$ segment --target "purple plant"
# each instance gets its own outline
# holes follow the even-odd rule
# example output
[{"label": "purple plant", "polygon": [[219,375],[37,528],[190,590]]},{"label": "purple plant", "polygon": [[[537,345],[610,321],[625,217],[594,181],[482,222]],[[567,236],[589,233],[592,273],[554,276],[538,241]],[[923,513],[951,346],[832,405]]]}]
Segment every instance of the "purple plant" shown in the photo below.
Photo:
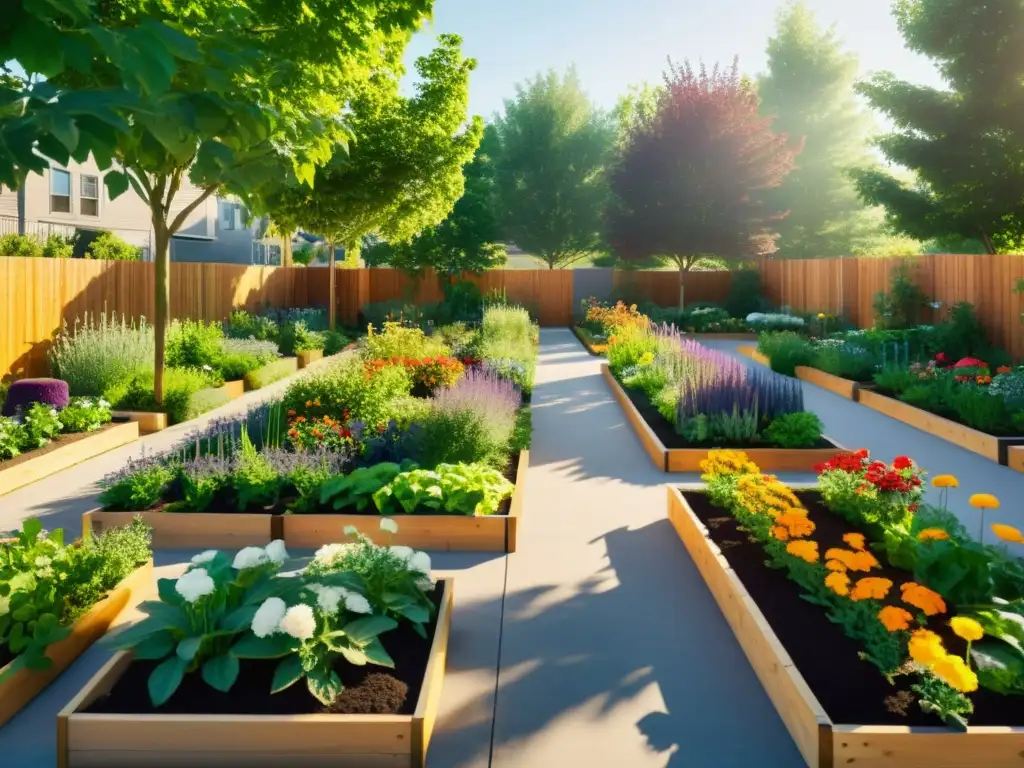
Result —
[{"label": "purple plant", "polygon": [[324,469],[333,474],[340,474],[348,469],[353,459],[353,455],[350,451],[328,450],[321,446],[311,450],[299,452],[278,448],[266,448],[260,452],[272,469],[280,476],[286,476],[301,468],[315,470]]},{"label": "purple plant", "polygon": [[521,401],[519,389],[512,382],[487,370],[471,369],[455,385],[443,389],[434,394],[431,400],[434,408],[443,411],[469,410],[477,413],[494,433],[511,432],[515,424],[516,413]]},{"label": "purple plant", "polygon": [[371,430],[368,434],[365,422],[359,421],[352,422],[347,426],[352,432],[356,443],[362,445],[362,452],[355,460],[355,465],[361,467],[371,466],[380,463],[399,463],[408,458],[412,458],[416,450],[417,442],[422,428],[417,424],[410,425],[408,429],[402,430],[394,419],[390,421],[383,431]]},{"label": "purple plant", "polygon": [[30,406],[35,403],[42,403],[57,409],[61,409],[68,405],[69,397],[69,388],[67,382],[59,379],[45,378],[15,380],[11,384],[1,411],[3,416],[14,416],[20,411],[27,411]]}]

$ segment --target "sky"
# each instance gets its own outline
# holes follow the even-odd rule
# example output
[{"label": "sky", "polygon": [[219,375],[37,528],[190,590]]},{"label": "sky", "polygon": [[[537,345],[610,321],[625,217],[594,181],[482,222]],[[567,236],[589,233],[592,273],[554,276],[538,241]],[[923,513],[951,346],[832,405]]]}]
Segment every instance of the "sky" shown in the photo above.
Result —
[{"label": "sky", "polygon": [[[546,69],[563,70],[575,63],[585,90],[596,103],[610,109],[632,83],[659,81],[668,59],[729,63],[738,55],[741,71],[754,76],[766,67],[765,49],[781,2],[774,0],[436,0],[432,24],[414,36],[406,57],[410,69],[415,58],[429,51],[437,34],[453,32],[464,38],[463,52],[479,62],[470,80],[470,112],[489,120],[515,92],[515,85]],[[927,85],[941,85],[943,81],[927,59],[906,50],[890,11],[892,0],[804,0],[824,25],[835,25],[847,48],[859,54],[863,74],[888,69],[904,80]]]}]

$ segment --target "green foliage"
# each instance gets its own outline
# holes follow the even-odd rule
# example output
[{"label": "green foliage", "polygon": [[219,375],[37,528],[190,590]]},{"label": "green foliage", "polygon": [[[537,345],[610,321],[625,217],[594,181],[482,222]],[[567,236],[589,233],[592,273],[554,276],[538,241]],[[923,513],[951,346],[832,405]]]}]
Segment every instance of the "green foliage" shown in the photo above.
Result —
[{"label": "green foliage", "polygon": [[320,489],[320,504],[325,505],[329,504],[336,510],[354,509],[359,512],[366,510],[371,503],[375,503],[375,494],[387,485],[402,472],[411,470],[415,465],[408,463],[399,464],[386,462],[367,467],[358,468],[346,475],[337,475],[327,480]]},{"label": "green foliage", "polygon": [[64,433],[73,433],[94,431],[112,420],[109,404],[105,400],[76,397],[72,397],[65,408],[60,411],[59,418]]},{"label": "green foliage", "polygon": [[374,493],[373,500],[382,514],[400,511],[410,513],[475,515],[480,516],[496,514],[502,501],[512,495],[515,487],[500,472],[486,465],[477,463],[439,464],[433,470],[417,469],[399,474],[386,486]]},{"label": "green foliage", "polygon": [[0,256],[25,257],[39,257],[43,256],[43,246],[39,239],[31,235],[5,234],[0,237]]},{"label": "green foliage", "polygon": [[175,476],[174,470],[163,463],[151,462],[136,467],[130,460],[124,470],[115,476],[100,481],[101,492],[98,498],[103,508],[123,511],[142,511],[157,505],[165,489]]},{"label": "green foliage", "polygon": [[814,349],[811,366],[835,376],[859,382],[872,382],[878,362],[875,356],[867,350],[852,343],[840,342],[832,344],[830,340],[819,344]]},{"label": "green foliage", "polygon": [[419,328],[405,327],[396,322],[385,322],[381,332],[375,332],[374,327],[369,327],[363,346],[363,357],[367,360],[386,360],[392,358],[423,358],[449,355],[450,351],[439,338],[429,337]]},{"label": "green foliage", "polygon": [[61,433],[62,427],[58,413],[52,406],[42,403],[33,403],[23,417],[23,421],[28,447],[35,448],[41,447]]},{"label": "green foliage", "polygon": [[429,468],[442,464],[481,462],[496,466],[502,466],[507,462],[509,434],[497,434],[491,429],[485,415],[469,409],[446,409],[432,408],[420,422],[416,440],[415,455],[419,464]]},{"label": "green foliage", "polygon": [[917,325],[921,322],[925,309],[929,306],[930,299],[913,279],[909,266],[905,263],[901,263],[892,269],[890,287],[887,293],[881,292],[876,295],[873,302],[876,324],[882,328],[895,329],[903,329]]},{"label": "green foliage", "polygon": [[401,396],[386,403],[384,410],[384,424],[394,420],[399,429],[406,430],[413,424],[422,422],[426,419],[430,411],[430,401],[424,398],[409,396]]},{"label": "green foliage", "polygon": [[85,251],[85,259],[128,261],[136,261],[142,258],[142,249],[126,242],[111,232],[103,231],[88,245]]},{"label": "green foliage", "polygon": [[815,349],[813,343],[803,336],[793,331],[764,331],[759,334],[757,347],[757,351],[769,358],[772,370],[790,376],[795,376],[795,367],[811,365],[815,356]]},{"label": "green foliage", "polygon": [[72,560],[73,567],[68,575],[71,583],[66,602],[68,620],[73,621],[85,613],[134,570],[145,563],[151,556],[151,530],[140,517],[136,517],[128,526],[111,528],[98,535],[90,535],[84,539]]},{"label": "green foliage", "polygon": [[[189,368],[170,368],[166,371],[164,383],[164,399],[162,404],[157,403],[154,391],[154,379],[152,370],[139,374],[129,382],[110,386],[104,396],[115,410],[166,412],[171,423],[179,423],[193,418],[200,413],[227,402],[226,394],[209,391],[224,384],[222,378],[215,372]],[[202,397],[194,397],[202,392]]]},{"label": "green foliage", "polygon": [[67,237],[54,233],[48,236],[43,246],[42,256],[49,258],[71,258],[74,250],[75,236]]},{"label": "green foliage", "polygon": [[279,337],[279,347],[282,354],[292,356],[300,352],[306,352],[316,350],[323,350],[325,345],[325,338],[323,334],[317,331],[310,330],[302,320],[281,325]]},{"label": "green foliage", "polygon": [[770,442],[784,449],[807,448],[815,447],[821,438],[823,426],[818,416],[810,412],[798,412],[781,416],[772,421],[764,431],[764,437]]},{"label": "green foliage", "polygon": [[500,376],[513,382],[518,386],[524,397],[528,397],[532,392],[536,365],[538,328],[532,321],[526,309],[518,306],[493,304],[485,307],[481,330],[479,356],[485,361],[488,368]]},{"label": "green foliage", "polygon": [[323,350],[325,355],[332,355],[337,354],[343,350],[351,341],[350,337],[339,331],[333,330],[322,331],[323,341]]},{"label": "green foliage", "polygon": [[65,324],[56,337],[48,353],[53,375],[67,381],[71,395],[99,396],[106,393],[115,385],[123,385],[145,370],[152,368],[153,354],[153,329],[143,320],[136,324],[125,316],[101,314],[94,316],[86,314],[83,320],[77,320],[71,329]]},{"label": "green foliage", "polygon": [[[751,313],[764,310],[765,301],[763,297],[760,272],[755,269],[742,269],[733,273],[728,295],[723,303],[723,309],[727,315],[736,318],[744,318]],[[725,318],[716,318],[720,321]]]},{"label": "green foliage", "polygon": [[[408,396],[413,388],[409,374],[403,366],[387,366],[368,377],[362,361],[352,358],[347,358],[313,375],[298,378],[288,387],[283,400],[284,409],[303,413],[309,419],[326,415],[338,420],[343,420],[347,411],[348,418],[364,422],[372,427],[386,423],[388,412],[388,403],[399,397]],[[320,401],[320,406],[305,404]]]},{"label": "green foliage", "polygon": [[247,390],[261,389],[283,379],[296,372],[295,362],[291,359],[280,359],[262,366],[245,374],[243,378]]},{"label": "green foliage", "polygon": [[510,454],[515,454],[529,449],[532,441],[532,410],[529,408],[522,408],[517,412],[516,419],[516,424],[509,442],[509,450]]},{"label": "green foliage", "polygon": [[604,171],[614,149],[615,127],[612,121],[592,104],[582,89],[576,71],[570,68],[562,77],[552,71],[517,87],[516,98],[506,101],[504,111],[495,124],[499,145],[495,167],[496,187],[503,234],[520,248],[543,259],[550,268],[565,267],[601,249],[604,211],[609,197]]},{"label": "green foliage", "polygon": [[166,343],[165,360],[167,367],[190,368],[201,368],[205,366],[219,369],[222,356],[223,329],[219,323],[207,323],[201,320],[174,320],[168,329]]},{"label": "green foliage", "polygon": [[959,731],[965,731],[967,727],[966,716],[973,713],[973,705],[970,699],[933,675],[927,674],[921,674],[916,685],[911,686],[911,690],[919,696],[921,709],[927,713],[934,713],[944,721],[949,727]]},{"label": "green foliage", "polygon": [[28,435],[23,424],[10,417],[0,416],[0,461],[11,459],[21,454],[29,443]]},{"label": "green foliage", "polygon": [[255,315],[243,310],[235,310],[230,315],[224,332],[229,338],[277,341],[279,330],[276,322],[270,318],[260,315]]}]

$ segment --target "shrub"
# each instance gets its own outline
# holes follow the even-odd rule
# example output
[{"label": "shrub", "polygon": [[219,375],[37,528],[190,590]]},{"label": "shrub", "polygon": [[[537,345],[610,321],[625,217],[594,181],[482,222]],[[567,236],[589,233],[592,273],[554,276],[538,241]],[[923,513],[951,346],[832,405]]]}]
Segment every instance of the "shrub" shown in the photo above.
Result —
[{"label": "shrub", "polygon": [[328,319],[326,309],[318,307],[283,308],[271,307],[264,310],[262,314],[278,326],[300,322],[304,323],[310,331],[322,331],[328,328]]},{"label": "shrub", "polygon": [[622,329],[630,327],[646,328],[650,320],[643,314],[638,311],[636,304],[627,305],[621,301],[609,308],[591,298],[586,312],[585,321],[590,327],[595,327],[606,334],[613,334]]},{"label": "shrub", "polygon": [[247,373],[254,371],[278,358],[277,345],[272,341],[264,341],[253,339],[229,339],[221,340],[221,356],[219,364],[219,368],[225,380],[229,381],[242,379]]},{"label": "shrub", "polygon": [[226,395],[205,394],[193,405],[192,398],[200,391],[221,386],[224,382],[218,373],[200,369],[178,368],[167,368],[164,372],[164,402],[157,405],[153,389],[153,371],[148,371],[138,375],[124,386],[111,391],[106,397],[115,410],[129,410],[167,413],[171,423],[180,423],[227,401]]},{"label": "shrub", "polygon": [[152,370],[154,355],[153,329],[142,320],[138,325],[114,314],[108,317],[105,312],[95,316],[86,315],[70,329],[65,325],[57,335],[49,352],[53,375],[62,379],[68,383],[70,394],[97,396],[105,394],[116,384],[124,386],[144,370]]},{"label": "shrub", "polygon": [[85,253],[86,259],[133,261],[142,259],[142,249],[126,242],[109,231],[103,231],[87,246]]},{"label": "shrub", "polygon": [[75,237],[67,237],[54,233],[47,237],[42,250],[42,256],[50,258],[71,258],[74,250]]},{"label": "shrub", "polygon": [[867,382],[871,381],[877,365],[875,357],[865,349],[845,342],[829,340],[825,340],[817,345],[814,351],[811,366],[836,376],[860,382]]},{"label": "shrub", "polygon": [[412,383],[407,371],[401,366],[387,366],[371,376],[360,359],[348,357],[315,374],[300,377],[289,386],[283,400],[285,410],[311,418],[328,415],[335,419],[343,419],[346,410],[352,420],[364,422],[375,427],[387,423],[387,403],[393,399],[411,394]]},{"label": "shrub", "polygon": [[43,255],[43,245],[36,237],[29,235],[8,234],[0,236],[0,256],[23,257],[39,257]]},{"label": "shrub", "polygon": [[417,306],[400,300],[391,300],[387,301],[370,303],[364,306],[362,312],[365,323],[376,328],[383,328],[385,323],[394,322],[407,327],[423,327],[433,320],[436,312],[436,305]]},{"label": "shrub", "polygon": [[765,313],[756,312],[746,315],[746,322],[757,330],[781,330],[799,328],[803,328],[805,324],[803,318],[781,313]]},{"label": "shrub", "polygon": [[220,324],[193,320],[175,320],[169,325],[166,341],[165,362],[168,367],[204,367],[219,368],[222,356],[223,330]]},{"label": "shrub", "polygon": [[394,421],[398,428],[405,430],[415,423],[420,423],[426,418],[431,409],[431,401],[423,398],[408,396],[401,396],[385,404],[383,411],[385,422]]},{"label": "shrub", "polygon": [[907,263],[900,263],[891,272],[889,291],[877,293],[874,299],[875,321],[880,327],[890,329],[903,329],[919,324],[930,299],[913,280]]},{"label": "shrub", "polygon": [[441,340],[429,337],[419,328],[404,327],[394,322],[385,322],[382,332],[376,333],[373,326],[368,326],[368,334],[364,341],[363,355],[366,360],[386,360],[392,358],[422,358],[449,355],[450,351]]},{"label": "shrub", "polygon": [[109,403],[101,398],[85,398],[77,397],[71,399],[69,403],[60,413],[59,417],[65,433],[75,433],[93,431],[99,429],[102,425],[111,421],[111,414]]},{"label": "shrub", "polygon": [[286,358],[273,361],[255,370],[246,373],[243,378],[247,389],[258,389],[268,386],[289,376],[297,370],[294,358]]},{"label": "shrub", "polygon": [[436,329],[435,336],[451,350],[453,356],[460,358],[473,357],[476,350],[471,348],[477,346],[479,334],[461,322],[456,322],[449,325],[441,326]]},{"label": "shrub", "polygon": [[99,535],[91,535],[85,538],[79,546],[73,569],[68,578],[72,585],[66,600],[66,607],[71,621],[77,619],[115,587],[135,569],[146,562],[151,556],[151,529],[137,516],[130,525],[110,529]]},{"label": "shrub", "polygon": [[0,461],[11,459],[21,454],[28,442],[28,435],[23,424],[19,421],[8,417],[0,416]]},{"label": "shrub", "polygon": [[328,330],[323,333],[324,344],[323,349],[325,355],[333,355],[342,351],[352,341],[343,333],[336,330]]},{"label": "shrub", "polygon": [[6,416],[14,416],[19,410],[26,411],[33,403],[41,403],[53,408],[60,409],[65,407],[69,401],[69,388],[67,382],[57,379],[38,378],[34,379],[23,379],[12,382],[3,405],[2,414]]},{"label": "shrub", "polygon": [[821,438],[823,426],[817,415],[810,412],[798,412],[783,415],[772,421],[764,431],[764,437],[770,442],[784,449],[811,448],[815,446]]},{"label": "shrub", "polygon": [[226,336],[237,339],[253,339],[263,341],[277,341],[279,330],[277,323],[268,317],[251,314],[244,310],[236,310],[231,313],[224,329]]},{"label": "shrub", "polygon": [[306,326],[305,321],[299,321],[291,322],[281,326],[279,340],[279,347],[282,354],[293,356],[300,352],[316,350],[322,350],[325,345],[325,339],[323,333],[311,330]]},{"label": "shrub", "polygon": [[757,350],[770,359],[772,371],[794,377],[796,366],[807,366],[813,362],[815,354],[814,345],[804,337],[792,331],[772,332],[765,331],[759,334]]},{"label": "shrub", "polygon": [[101,489],[99,501],[103,508],[108,510],[141,511],[151,508],[159,502],[167,485],[174,479],[176,471],[171,465],[164,463],[160,457],[152,456],[137,460],[129,458],[125,466],[101,479],[98,484]]},{"label": "shrub", "polygon": [[24,448],[29,450],[41,447],[60,434],[62,427],[57,409],[44,403],[35,402],[23,411],[22,421],[27,439]]},{"label": "shrub", "polygon": [[366,362],[366,369],[371,376],[378,371],[391,366],[403,366],[409,373],[413,384],[412,395],[425,398],[439,388],[453,385],[464,373],[464,366],[460,361],[448,356],[420,358],[392,358],[384,360],[376,359]]},{"label": "shrub", "polygon": [[951,307],[949,317],[946,321],[935,326],[934,332],[939,349],[952,359],[958,359],[971,356],[981,357],[985,359],[989,358],[990,345],[972,304],[968,302],[958,302]]},{"label": "shrub", "polygon": [[654,355],[658,350],[658,342],[654,334],[646,329],[634,326],[626,329],[622,329],[609,340],[609,346],[606,354],[608,359],[611,372],[618,377],[625,368],[638,365],[641,359],[646,355]]},{"label": "shrub", "polygon": [[733,273],[728,295],[723,303],[723,307],[730,316],[737,318],[746,318],[749,314],[763,310],[764,302],[762,296],[761,277],[759,271],[752,269],[742,269]]}]

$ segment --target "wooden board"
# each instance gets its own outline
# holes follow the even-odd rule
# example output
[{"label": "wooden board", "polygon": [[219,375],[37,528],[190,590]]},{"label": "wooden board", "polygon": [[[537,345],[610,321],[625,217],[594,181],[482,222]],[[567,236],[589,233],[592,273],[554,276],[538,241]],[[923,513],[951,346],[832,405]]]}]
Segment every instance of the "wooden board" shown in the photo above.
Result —
[{"label": "wooden board", "polygon": [[625,391],[614,378],[607,363],[602,363],[602,374],[626,414],[627,419],[632,426],[640,441],[655,467],[662,471],[667,471],[667,450],[661,441],[646,422],[630,400]]},{"label": "wooden board", "polygon": [[98,602],[73,624],[71,634],[63,640],[48,647],[46,655],[54,662],[48,670],[21,669],[0,686],[0,726],[2,726],[41,692],[94,643],[110,629],[118,624],[128,608],[134,607],[149,597],[153,590],[153,564],[151,560],[127,576],[103,599]]},{"label": "wooden board", "polygon": [[597,343],[582,329],[576,326],[572,326],[572,331],[584,347],[591,355],[600,357],[605,355],[608,349],[608,343]]},{"label": "wooden board", "polygon": [[453,580],[444,580],[442,600],[420,696],[413,715],[342,715],[320,714],[283,716],[139,715],[90,714],[80,711],[111,689],[132,661],[128,652],[117,653],[58,714],[58,767],[63,768],[127,768],[196,765],[212,768],[262,766],[330,766],[334,768],[423,768],[439,705],[445,670],[453,600]]},{"label": "wooden board", "polygon": [[1010,446],[1007,450],[1008,457],[1007,466],[1019,472],[1024,473],[1024,446]]},{"label": "wooden board", "polygon": [[152,528],[152,545],[154,549],[238,549],[248,546],[262,546],[281,536],[275,536],[274,525],[281,518],[265,514],[206,513],[146,511],[142,512],[108,511],[98,509],[83,514],[83,537],[90,532],[99,533],[110,528],[128,525],[137,514]]},{"label": "wooden board", "polygon": [[0,496],[118,447],[137,440],[140,433],[139,424],[130,421],[113,425],[96,433],[21,462],[6,469],[0,468]]},{"label": "wooden board", "polygon": [[303,369],[309,366],[310,364],[323,358],[324,354],[323,349],[319,350],[315,350],[301,351],[297,353],[297,365],[299,369]]},{"label": "wooden board", "polygon": [[139,431],[141,435],[151,434],[168,428],[168,414],[160,412],[130,411],[112,411],[113,418],[123,419],[127,419],[138,424]]},{"label": "wooden board", "polygon": [[961,768],[984,768],[999,766],[1018,766],[1024,763],[1024,727],[969,727],[966,733],[953,732],[943,728],[912,728],[896,726],[833,725],[835,766],[851,765],[860,768]]},{"label": "wooden board", "polygon": [[233,400],[242,397],[245,393],[244,379],[225,382],[219,389],[227,395],[229,399]]},{"label": "wooden board", "polygon": [[809,382],[847,399],[856,401],[860,387],[859,383],[836,376],[812,367],[802,366],[795,366],[796,378]]},{"label": "wooden board", "polygon": [[737,352],[741,355],[749,358],[760,364],[770,367],[770,360],[766,357],[757,351],[756,346],[752,345],[741,345],[737,347]]}]

